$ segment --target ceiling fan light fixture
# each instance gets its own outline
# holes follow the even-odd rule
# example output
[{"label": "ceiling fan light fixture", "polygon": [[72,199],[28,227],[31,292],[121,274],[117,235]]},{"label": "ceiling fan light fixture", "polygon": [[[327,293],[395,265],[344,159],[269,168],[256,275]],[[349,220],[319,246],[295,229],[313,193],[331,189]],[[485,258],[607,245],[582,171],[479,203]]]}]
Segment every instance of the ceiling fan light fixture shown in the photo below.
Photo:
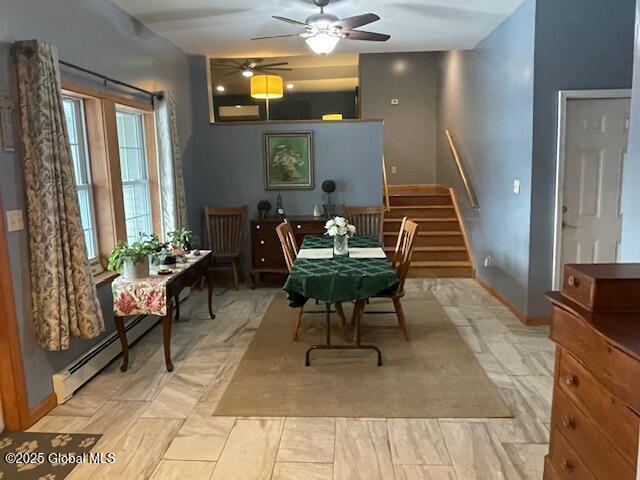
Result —
[{"label": "ceiling fan light fixture", "polygon": [[217,85],[216,88],[217,91],[219,92],[223,92],[227,89],[222,85]]},{"label": "ceiling fan light fixture", "polygon": [[333,35],[326,32],[318,32],[317,34],[307,37],[305,41],[312,51],[317,54],[322,55],[326,55],[331,53],[336,47],[340,40],[340,36]]},{"label": "ceiling fan light fixture", "polygon": [[251,68],[247,68],[242,71],[242,76],[246,78],[250,78],[254,76],[254,72]]},{"label": "ceiling fan light fixture", "polygon": [[286,86],[287,89],[290,90],[294,89],[295,87],[296,86],[292,83],[287,83]]}]

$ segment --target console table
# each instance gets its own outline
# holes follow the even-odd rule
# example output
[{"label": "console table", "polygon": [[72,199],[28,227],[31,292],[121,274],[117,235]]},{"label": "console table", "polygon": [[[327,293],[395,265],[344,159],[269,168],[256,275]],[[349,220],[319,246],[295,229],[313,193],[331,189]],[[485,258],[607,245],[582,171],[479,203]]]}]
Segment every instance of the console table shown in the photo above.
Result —
[{"label": "console table", "polygon": [[112,284],[114,316],[116,327],[123,351],[123,363],[120,371],[126,371],[128,367],[129,355],[129,347],[124,324],[124,317],[135,315],[156,315],[162,317],[165,361],[168,372],[173,371],[170,349],[173,307],[176,309],[176,320],[179,316],[179,294],[185,288],[191,286],[205,278],[208,286],[208,306],[210,317],[214,319],[212,300],[213,290],[213,279],[209,269],[211,261],[211,251],[202,251],[199,256],[188,255],[186,263],[182,263],[172,267],[173,273],[166,275],[159,275],[156,268],[152,269],[150,276],[143,279],[132,281],[125,280],[122,276],[115,279]]}]

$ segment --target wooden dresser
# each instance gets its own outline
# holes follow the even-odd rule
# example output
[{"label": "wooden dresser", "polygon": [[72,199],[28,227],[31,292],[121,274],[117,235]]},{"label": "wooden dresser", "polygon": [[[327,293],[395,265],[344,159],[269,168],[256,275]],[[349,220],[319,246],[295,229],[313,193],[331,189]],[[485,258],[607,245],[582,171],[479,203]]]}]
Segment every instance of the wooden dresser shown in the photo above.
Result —
[{"label": "wooden dresser", "polygon": [[611,480],[635,480],[637,470],[640,402],[640,264],[620,264],[616,265],[566,265],[563,291],[546,294],[553,304],[551,339],[557,344],[551,427],[550,451],[545,460],[544,479]]},{"label": "wooden dresser", "polygon": [[[279,240],[275,229],[283,220],[279,217],[272,217],[261,220],[255,219],[250,222],[251,238],[251,270],[250,274],[251,286],[255,286],[256,281],[265,273],[286,275],[288,272]],[[288,220],[292,225],[299,246],[302,242],[305,235],[320,235],[324,233],[325,220],[321,218],[307,217],[294,217],[288,216]]]}]

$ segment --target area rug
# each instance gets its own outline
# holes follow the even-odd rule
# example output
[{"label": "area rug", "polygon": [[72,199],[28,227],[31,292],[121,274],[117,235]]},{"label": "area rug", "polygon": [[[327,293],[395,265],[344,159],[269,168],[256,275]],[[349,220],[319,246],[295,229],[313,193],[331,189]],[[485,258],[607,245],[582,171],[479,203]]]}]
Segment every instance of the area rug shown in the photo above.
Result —
[{"label": "area rug", "polygon": [[[314,343],[323,343],[325,332],[323,315],[305,315],[298,342],[291,341],[291,327],[296,312],[288,306],[284,295],[276,295],[213,415],[220,416],[366,417],[373,418],[498,418],[511,417],[510,411],[445,312],[432,294],[421,292],[409,294],[402,300],[411,336],[411,342],[405,341],[399,329],[369,328],[374,325],[397,325],[394,315],[365,315],[363,322],[363,343],[373,343],[380,347],[384,356],[384,366],[377,367],[375,353],[368,351],[318,351],[312,353],[312,366],[304,367],[304,355],[307,348]],[[391,302],[377,299],[367,306],[367,310],[391,310]],[[344,342],[334,320],[333,343]],[[319,310],[311,304],[308,309]]]},{"label": "area rug", "polygon": [[89,453],[102,435],[43,433],[17,432],[2,432],[0,436],[0,480],[61,480],[68,476],[78,463],[85,462],[107,462],[110,460],[104,455]]}]

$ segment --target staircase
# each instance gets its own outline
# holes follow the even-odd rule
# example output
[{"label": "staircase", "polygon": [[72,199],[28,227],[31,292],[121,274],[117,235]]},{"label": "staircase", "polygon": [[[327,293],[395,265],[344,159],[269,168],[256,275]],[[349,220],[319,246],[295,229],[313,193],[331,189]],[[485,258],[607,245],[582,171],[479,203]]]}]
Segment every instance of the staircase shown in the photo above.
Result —
[{"label": "staircase", "polygon": [[386,212],[384,224],[384,242],[385,250],[389,255],[394,251],[402,219],[406,216],[420,225],[411,263],[410,277],[473,277],[475,272],[464,229],[458,209],[455,194],[448,188],[438,185],[388,185],[388,191],[390,210]]}]

